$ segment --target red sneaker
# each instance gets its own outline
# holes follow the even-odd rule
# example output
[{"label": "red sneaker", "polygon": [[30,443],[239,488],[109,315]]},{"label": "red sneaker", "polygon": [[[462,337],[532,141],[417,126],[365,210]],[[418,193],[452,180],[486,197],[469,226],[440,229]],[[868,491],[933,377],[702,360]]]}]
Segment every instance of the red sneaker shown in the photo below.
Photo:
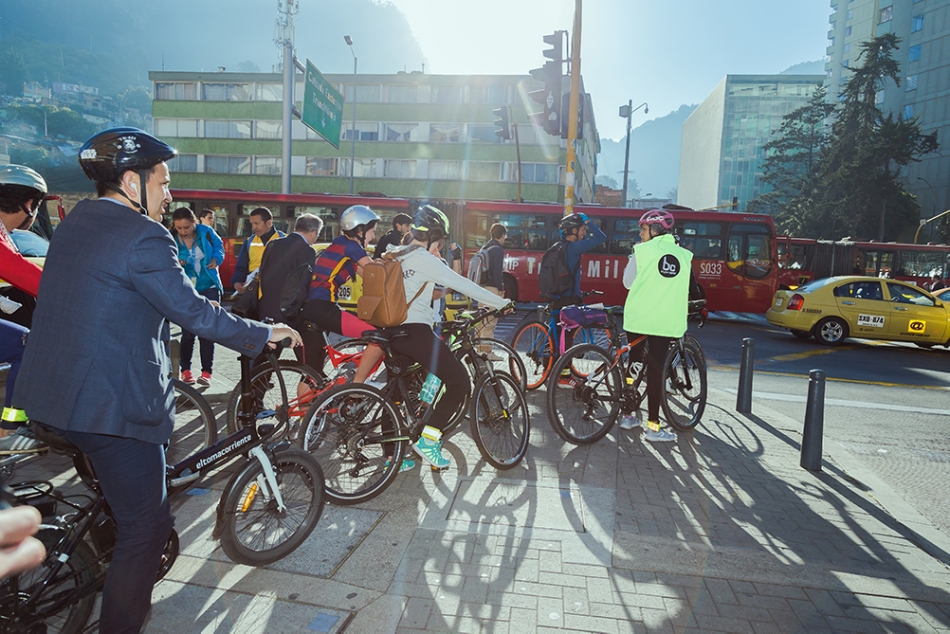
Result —
[{"label": "red sneaker", "polygon": [[183,383],[190,384],[194,384],[195,382],[194,376],[190,370],[183,370],[181,373],[181,379]]},{"label": "red sneaker", "polygon": [[212,376],[210,372],[203,371],[197,381],[201,385],[206,386],[210,386]]},{"label": "red sneaker", "polygon": [[558,387],[566,389],[573,389],[583,384],[572,377],[568,376],[560,376],[558,379]]}]

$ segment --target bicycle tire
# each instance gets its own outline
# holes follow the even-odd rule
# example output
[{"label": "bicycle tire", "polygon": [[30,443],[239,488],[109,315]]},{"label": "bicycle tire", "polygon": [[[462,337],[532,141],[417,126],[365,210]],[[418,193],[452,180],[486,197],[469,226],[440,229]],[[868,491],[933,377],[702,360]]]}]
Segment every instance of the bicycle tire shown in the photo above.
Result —
[{"label": "bicycle tire", "polygon": [[661,405],[667,421],[675,430],[682,432],[692,431],[700,421],[706,405],[707,393],[707,375],[705,358],[700,350],[691,341],[683,341],[681,355],[679,346],[675,341],[667,356],[664,366],[663,391]]},{"label": "bicycle tire", "polygon": [[[278,382],[270,380],[273,369],[269,362],[258,366],[252,371],[251,384],[252,392],[259,401],[258,410],[258,422],[266,422],[275,424],[284,423],[272,440],[288,439],[293,441],[300,426],[299,421],[306,412],[311,402],[317,395],[314,391],[319,386],[325,385],[325,379],[317,374],[310,366],[293,360],[280,359],[278,363],[288,395],[288,402],[285,409],[281,396]],[[237,416],[242,405],[240,382],[233,390],[227,406],[225,417],[228,434],[238,431]]]},{"label": "bicycle tire", "polygon": [[[481,378],[475,388],[471,406],[472,431],[475,444],[486,461],[499,470],[508,470],[519,464],[526,454],[529,442],[530,430],[530,417],[524,394],[518,381],[506,373],[497,373],[492,376],[485,376]],[[504,393],[499,397],[495,387],[502,387]]]},{"label": "bicycle tire", "polygon": [[384,432],[391,437],[403,437],[405,427],[403,417],[384,397],[380,391],[369,385],[353,383],[332,388],[315,401],[306,415],[299,439],[300,447],[315,457],[324,469],[326,494],[330,502],[337,505],[353,505],[373,499],[390,486],[398,473],[407,448],[407,440],[365,442],[371,432],[378,436]]},{"label": "bicycle tire", "polygon": [[519,328],[512,337],[512,347],[520,357],[526,370],[526,390],[532,390],[536,389],[545,383],[550,375],[551,369],[554,364],[555,346],[546,325],[538,321],[529,321]]},{"label": "bicycle tire", "polygon": [[606,325],[600,325],[598,326],[583,326],[576,330],[573,341],[573,345],[591,344],[608,351],[612,348],[612,333],[610,327]]},{"label": "bicycle tire", "polygon": [[[34,626],[42,622],[49,634],[78,634],[84,631],[96,603],[96,589],[92,590],[68,606],[53,614],[44,615],[45,608],[58,602],[61,596],[69,594],[85,584],[93,582],[100,573],[98,558],[90,545],[81,540],[76,542],[72,555],[66,560],[60,572],[42,592],[38,603],[26,614],[14,615],[21,620],[13,631],[31,631]],[[35,585],[41,583],[51,565],[58,562],[59,554],[55,548],[60,542],[59,538],[51,538],[51,534],[59,531],[41,531],[36,535],[47,548],[47,557],[43,564],[32,570],[21,573],[17,579],[20,600],[24,600],[32,595],[35,590]],[[0,631],[7,631],[4,625],[8,615],[0,616]],[[0,601],[6,606],[13,597],[1,596]]]},{"label": "bicycle tire", "polygon": [[205,398],[194,388],[176,379],[174,383],[175,397],[175,415],[173,431],[165,452],[166,464],[173,465],[214,444],[217,440],[217,428],[216,419],[212,409]]},{"label": "bicycle tire", "polygon": [[[555,365],[547,394],[548,417],[556,433],[567,442],[578,445],[590,444],[605,437],[616,421],[621,406],[623,383],[620,370],[606,351],[596,345],[582,344],[571,348]],[[582,367],[584,371],[581,376],[571,376],[575,385],[564,389],[555,380],[566,367]]]},{"label": "bicycle tire", "polygon": [[[473,343],[477,351],[480,346],[490,346],[493,351],[489,354],[494,354],[501,359],[490,361],[496,373],[501,372],[507,373],[518,381],[521,386],[522,391],[527,390],[527,374],[524,362],[512,346],[505,342],[494,338],[476,338]],[[474,386],[476,377],[472,376]]]},{"label": "bicycle tire", "polygon": [[221,541],[222,549],[234,563],[256,566],[268,565],[290,554],[309,537],[320,518],[325,504],[324,480],[321,468],[313,456],[293,447],[273,454],[272,463],[285,507],[283,512],[279,511],[273,494],[264,494],[267,483],[261,463],[252,458],[238,475],[230,481],[222,495],[224,510]]}]

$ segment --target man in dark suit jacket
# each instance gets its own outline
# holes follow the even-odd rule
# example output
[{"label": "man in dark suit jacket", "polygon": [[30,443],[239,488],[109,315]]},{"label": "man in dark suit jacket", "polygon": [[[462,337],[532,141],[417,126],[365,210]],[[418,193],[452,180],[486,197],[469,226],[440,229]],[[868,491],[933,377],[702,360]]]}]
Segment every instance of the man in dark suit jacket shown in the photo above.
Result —
[{"label": "man in dark suit jacket", "polygon": [[258,308],[261,319],[271,318],[278,323],[287,323],[288,319],[280,311],[281,295],[284,285],[288,277],[303,264],[308,264],[312,267],[316,258],[316,253],[312,247],[316,242],[323,228],[323,222],[318,216],[311,214],[303,214],[295,220],[294,232],[287,236],[270,242],[265,248],[261,263],[259,276],[261,293]]},{"label": "man in dark suit jacket", "polygon": [[100,632],[138,633],[146,617],[162,553],[173,524],[165,489],[163,443],[169,441],[173,426],[174,396],[168,349],[170,320],[196,334],[253,357],[260,354],[267,342],[289,337],[299,343],[299,335],[289,328],[273,327],[240,319],[198,295],[179,264],[174,240],[159,220],[170,202],[168,161],[176,152],[159,140],[135,128],[118,128],[96,134],[81,147],[80,163],[88,177],[95,181],[99,200],[80,202],[58,227],[55,244],[51,244],[40,284],[37,307],[15,394],[35,422],[52,429],[78,446],[91,462],[117,525],[117,537],[103,592]]}]

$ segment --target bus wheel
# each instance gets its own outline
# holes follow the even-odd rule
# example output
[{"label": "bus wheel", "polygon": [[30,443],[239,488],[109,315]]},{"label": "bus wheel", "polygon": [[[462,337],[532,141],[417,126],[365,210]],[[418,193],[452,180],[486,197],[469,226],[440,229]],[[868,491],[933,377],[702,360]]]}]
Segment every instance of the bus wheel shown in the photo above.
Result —
[{"label": "bus wheel", "polygon": [[514,277],[509,274],[504,274],[503,279],[505,287],[504,296],[508,299],[514,302],[518,303],[518,284]]},{"label": "bus wheel", "polygon": [[814,336],[819,343],[826,345],[833,346],[840,345],[848,335],[848,325],[842,320],[835,317],[831,317],[821,320],[814,328]]},{"label": "bus wheel", "polygon": [[806,331],[794,329],[790,329],[790,332],[796,337],[800,339],[805,339],[809,338],[812,334],[810,331]]}]

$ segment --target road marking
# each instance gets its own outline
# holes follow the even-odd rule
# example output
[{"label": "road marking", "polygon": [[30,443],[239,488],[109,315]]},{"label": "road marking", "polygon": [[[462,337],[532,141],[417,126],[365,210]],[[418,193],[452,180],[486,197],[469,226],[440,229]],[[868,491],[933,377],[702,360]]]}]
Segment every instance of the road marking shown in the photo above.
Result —
[{"label": "road marking", "polygon": [[[825,398],[825,406],[836,406],[852,408],[894,411],[905,413],[915,413],[950,416],[950,409],[927,408],[901,405],[894,405],[844,399]],[[780,393],[762,392],[753,390],[753,398],[802,403],[807,402],[807,397],[798,395],[792,395]],[[718,388],[723,391],[732,394],[737,394],[737,388]]]},{"label": "road marking", "polygon": [[[948,391],[950,387],[944,386],[924,385],[906,384],[887,382],[853,379],[830,377],[826,377],[826,381],[830,381],[887,387],[909,388]],[[764,374],[778,376],[783,376],[808,379],[808,374],[767,370],[763,370],[757,367],[755,371],[758,374]],[[717,364],[707,360],[707,368],[719,371],[739,371],[739,366],[732,364]]]},{"label": "road marking", "polygon": [[788,354],[784,355],[774,356],[764,360],[765,362],[786,361],[794,361],[822,355],[831,354],[842,350],[851,349],[850,345],[832,349],[826,348],[819,348],[801,352]]}]

